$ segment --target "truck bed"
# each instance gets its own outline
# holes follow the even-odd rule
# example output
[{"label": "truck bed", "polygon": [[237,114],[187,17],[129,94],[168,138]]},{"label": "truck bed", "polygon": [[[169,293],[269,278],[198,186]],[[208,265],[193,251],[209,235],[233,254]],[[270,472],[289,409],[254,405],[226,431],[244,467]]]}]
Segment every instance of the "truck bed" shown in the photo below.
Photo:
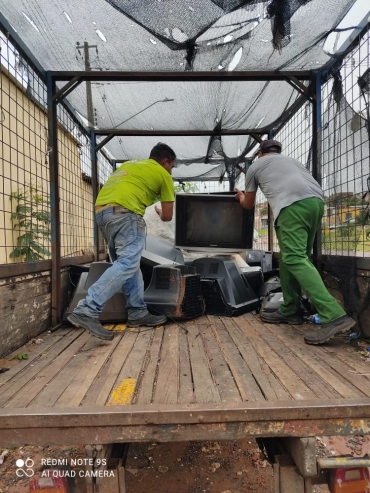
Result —
[{"label": "truck bed", "polygon": [[[48,445],[101,444],[114,442],[235,439],[250,436],[259,437],[369,434],[370,430],[370,367],[355,347],[339,336],[323,346],[308,346],[303,341],[303,331],[312,329],[312,325],[293,326],[264,324],[257,315],[249,313],[236,317],[204,316],[195,320],[169,324],[164,327],[128,329],[124,325],[110,326],[115,333],[113,342],[100,341],[83,330],[69,327],[42,334],[40,344],[30,343],[9,356],[2,366],[10,366],[10,370],[0,374],[0,442],[3,447],[31,444]],[[28,355],[28,359],[10,359],[19,353]]]}]

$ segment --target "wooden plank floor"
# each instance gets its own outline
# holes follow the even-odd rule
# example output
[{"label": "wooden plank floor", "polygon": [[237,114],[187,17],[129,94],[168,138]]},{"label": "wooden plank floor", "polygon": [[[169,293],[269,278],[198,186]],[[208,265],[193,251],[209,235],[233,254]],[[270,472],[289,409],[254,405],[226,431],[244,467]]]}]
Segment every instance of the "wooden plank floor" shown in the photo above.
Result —
[{"label": "wooden plank floor", "polygon": [[252,402],[317,401],[321,404],[346,399],[365,399],[370,397],[370,368],[354,348],[338,337],[323,346],[308,346],[303,341],[303,331],[312,329],[311,325],[293,326],[262,324],[258,316],[249,313],[235,318],[206,316],[190,321],[170,324],[160,328],[126,329],[123,325],[115,327],[115,341],[106,343],[91,336],[83,330],[72,328],[59,329],[56,333],[42,335],[43,343],[18,349],[16,353],[29,353],[29,360],[11,360],[11,370],[0,374],[0,407],[7,409],[22,409],[37,410],[120,405],[131,406],[134,413],[136,406],[171,404],[181,408],[190,404],[224,403],[234,405],[243,402]]},{"label": "wooden plank floor", "polygon": [[[126,329],[125,325],[111,326],[115,334],[113,342],[104,342],[89,335],[86,331],[69,327],[41,335],[41,344],[29,344],[8,357],[9,371],[0,374],[0,416],[8,417],[6,428],[24,423],[20,415],[57,415],[59,411],[94,415],[95,408],[99,415],[117,413],[117,408],[141,417],[143,424],[147,422],[144,411],[170,406],[172,414],[168,422],[173,422],[175,412],[201,407],[209,409],[245,409],[244,414],[235,419],[241,421],[258,417],[259,410],[266,420],[280,415],[266,412],[274,407],[280,411],[290,407],[289,419],[300,419],[306,405],[310,407],[311,417],[328,419],[331,415],[322,411],[326,406],[335,411],[340,406],[340,418],[368,417],[370,406],[370,368],[353,345],[346,344],[343,337],[335,338],[323,346],[307,346],[302,339],[304,331],[313,329],[311,325],[295,326],[263,324],[257,315],[249,313],[234,318],[206,316],[186,322],[174,323],[158,328]],[[362,426],[356,425],[360,432],[370,433],[370,419]],[[28,360],[13,359],[17,353],[28,353]],[[11,421],[13,415],[19,415],[19,421]]]}]

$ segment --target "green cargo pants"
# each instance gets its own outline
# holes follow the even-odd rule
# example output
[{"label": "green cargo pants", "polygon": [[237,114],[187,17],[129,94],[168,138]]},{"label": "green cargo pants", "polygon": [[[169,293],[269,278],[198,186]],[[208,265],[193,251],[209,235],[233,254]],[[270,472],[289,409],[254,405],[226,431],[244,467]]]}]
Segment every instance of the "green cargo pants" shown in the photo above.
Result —
[{"label": "green cargo pants", "polygon": [[296,202],[289,206],[282,209],[278,217],[275,227],[280,249],[280,279],[284,300],[279,310],[285,315],[295,314],[300,309],[301,287],[317,309],[321,323],[327,323],[345,314],[344,310],[336,300],[327,290],[319,273],[309,259],[313,246],[315,235],[323,215],[324,205],[322,201],[316,198],[308,198]]}]

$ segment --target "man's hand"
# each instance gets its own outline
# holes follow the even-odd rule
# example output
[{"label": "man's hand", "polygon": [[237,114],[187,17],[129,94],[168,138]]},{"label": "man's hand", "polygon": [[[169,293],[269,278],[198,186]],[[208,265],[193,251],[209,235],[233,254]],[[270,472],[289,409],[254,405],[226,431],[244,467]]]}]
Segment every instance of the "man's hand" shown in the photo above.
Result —
[{"label": "man's hand", "polygon": [[167,222],[172,220],[174,202],[161,202],[162,209],[161,207],[161,210],[158,206],[154,206],[156,212],[162,221]]},{"label": "man's hand", "polygon": [[235,187],[235,192],[236,192],[235,196],[234,196],[236,200],[238,200],[243,207],[243,208],[247,209],[251,209],[254,207],[255,203],[256,196],[256,192],[247,192],[245,193],[236,188]]},{"label": "man's hand", "polygon": [[234,191],[236,192],[235,196],[234,196],[236,200],[240,202],[242,205],[242,203],[244,199],[244,193],[237,188],[236,187]]}]

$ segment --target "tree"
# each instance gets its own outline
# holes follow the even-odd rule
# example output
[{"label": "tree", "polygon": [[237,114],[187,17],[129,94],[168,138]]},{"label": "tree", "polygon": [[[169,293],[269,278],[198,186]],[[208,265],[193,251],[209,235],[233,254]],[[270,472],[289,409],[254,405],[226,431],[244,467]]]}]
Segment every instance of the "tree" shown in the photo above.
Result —
[{"label": "tree", "polygon": [[29,261],[41,260],[51,256],[51,252],[44,246],[45,242],[49,243],[51,238],[51,232],[50,227],[51,223],[50,204],[49,195],[44,192],[42,186],[34,183],[29,183],[16,191],[11,193],[10,200],[17,203],[15,211],[11,216],[13,223],[13,230],[25,231],[17,237],[17,245],[8,257],[13,258],[22,257],[22,260]]}]

